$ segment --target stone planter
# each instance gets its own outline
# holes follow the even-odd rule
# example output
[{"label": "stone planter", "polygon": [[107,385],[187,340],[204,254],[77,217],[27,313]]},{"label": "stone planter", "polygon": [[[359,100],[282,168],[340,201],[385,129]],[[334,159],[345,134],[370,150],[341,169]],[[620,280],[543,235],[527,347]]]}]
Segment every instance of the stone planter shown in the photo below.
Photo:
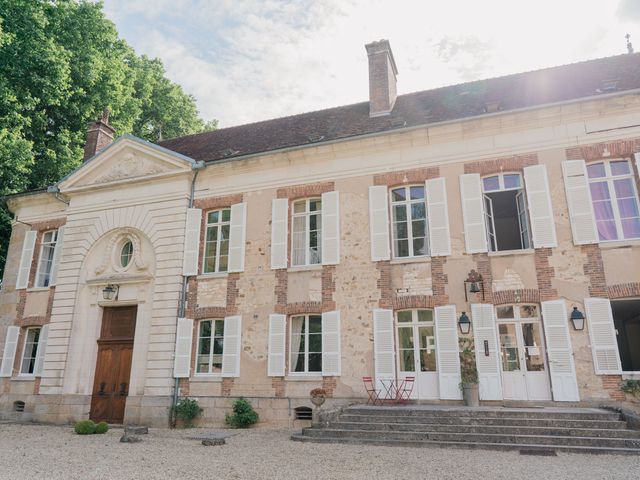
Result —
[{"label": "stone planter", "polygon": [[476,383],[466,383],[462,385],[464,405],[466,406],[475,407],[479,407],[479,385]]},{"label": "stone planter", "polygon": [[311,402],[317,407],[319,407],[324,404],[325,401],[325,397],[321,396],[314,396],[316,397],[311,397]]},{"label": "stone planter", "polygon": [[319,414],[321,406],[325,403],[325,396],[311,396],[310,399],[315,407],[312,413],[312,426],[316,427],[320,426],[320,421]]}]

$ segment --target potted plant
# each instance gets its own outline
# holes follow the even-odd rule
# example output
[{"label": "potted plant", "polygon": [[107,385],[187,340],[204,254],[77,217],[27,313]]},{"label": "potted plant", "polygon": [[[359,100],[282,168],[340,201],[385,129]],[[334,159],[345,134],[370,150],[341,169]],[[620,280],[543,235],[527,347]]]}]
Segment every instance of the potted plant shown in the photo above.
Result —
[{"label": "potted plant", "polygon": [[479,407],[479,386],[478,373],[475,362],[475,354],[473,340],[470,338],[459,338],[460,351],[461,371],[461,380],[460,387],[462,391],[464,406]]}]

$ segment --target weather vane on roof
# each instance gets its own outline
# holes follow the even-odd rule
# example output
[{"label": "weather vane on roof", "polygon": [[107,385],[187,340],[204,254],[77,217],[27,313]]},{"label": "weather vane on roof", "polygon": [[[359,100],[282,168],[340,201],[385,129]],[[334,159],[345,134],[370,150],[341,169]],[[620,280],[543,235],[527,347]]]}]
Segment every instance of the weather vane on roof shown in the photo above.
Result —
[{"label": "weather vane on roof", "polygon": [[631,36],[628,32],[625,36],[625,37],[627,41],[627,45],[626,43],[627,49],[629,54],[634,53],[634,51],[631,41],[630,43],[630,38]]}]

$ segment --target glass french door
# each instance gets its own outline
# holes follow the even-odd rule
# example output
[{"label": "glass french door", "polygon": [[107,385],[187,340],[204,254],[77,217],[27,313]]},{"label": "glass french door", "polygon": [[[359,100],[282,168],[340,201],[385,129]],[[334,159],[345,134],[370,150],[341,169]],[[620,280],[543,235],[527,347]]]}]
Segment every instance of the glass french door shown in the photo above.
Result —
[{"label": "glass french door", "polygon": [[537,305],[528,305],[512,306],[497,306],[498,331],[500,347],[500,355],[504,398],[512,400],[551,400],[551,395],[542,328]]},{"label": "glass french door", "polygon": [[411,397],[413,399],[439,399],[439,392],[436,357],[435,329],[432,310],[407,310],[397,312],[396,316],[397,336],[397,350],[398,372],[399,379],[414,376],[415,380],[414,388]]}]

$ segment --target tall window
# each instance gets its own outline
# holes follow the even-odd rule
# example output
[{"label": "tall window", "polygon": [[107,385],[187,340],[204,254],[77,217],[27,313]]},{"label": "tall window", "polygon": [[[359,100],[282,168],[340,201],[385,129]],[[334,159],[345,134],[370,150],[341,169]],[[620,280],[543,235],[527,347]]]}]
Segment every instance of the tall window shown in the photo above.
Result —
[{"label": "tall window", "polygon": [[322,319],[321,315],[298,315],[291,317],[290,344],[290,372],[301,373],[322,372]]},{"label": "tall window", "polygon": [[202,320],[199,322],[198,345],[196,365],[196,373],[205,374],[219,374],[222,370],[222,359],[224,339],[224,320],[220,319],[214,320]]},{"label": "tall window", "polygon": [[483,178],[484,208],[489,250],[494,251],[515,250],[531,248],[529,222],[522,179],[521,175],[517,173],[506,173]]},{"label": "tall window", "polygon": [[57,240],[57,230],[54,230],[43,233],[38,264],[38,268],[36,278],[36,287],[49,287],[54,254]]},{"label": "tall window", "polygon": [[428,243],[425,196],[425,186],[404,186],[391,190],[391,202],[393,229],[393,242],[394,258],[423,256],[428,255]]},{"label": "tall window", "polygon": [[640,238],[640,216],[638,204],[638,198],[632,166],[628,160],[613,160],[587,164],[587,170],[596,223],[600,241]]},{"label": "tall window", "polygon": [[436,372],[436,351],[433,316],[433,311],[429,310],[408,310],[397,312],[397,329],[399,370],[402,372]]},{"label": "tall window", "polygon": [[228,268],[229,240],[231,209],[223,209],[208,212],[207,217],[204,258],[203,273],[211,273],[226,272]]},{"label": "tall window", "polygon": [[20,374],[27,375],[31,375],[35,373],[35,364],[38,347],[41,328],[39,327],[31,327],[26,330],[25,341],[22,360],[20,370]]},{"label": "tall window", "polygon": [[292,265],[296,266],[301,265],[305,265],[320,264],[322,260],[321,243],[322,227],[322,210],[321,199],[317,198],[312,198],[293,202],[292,227]]}]

